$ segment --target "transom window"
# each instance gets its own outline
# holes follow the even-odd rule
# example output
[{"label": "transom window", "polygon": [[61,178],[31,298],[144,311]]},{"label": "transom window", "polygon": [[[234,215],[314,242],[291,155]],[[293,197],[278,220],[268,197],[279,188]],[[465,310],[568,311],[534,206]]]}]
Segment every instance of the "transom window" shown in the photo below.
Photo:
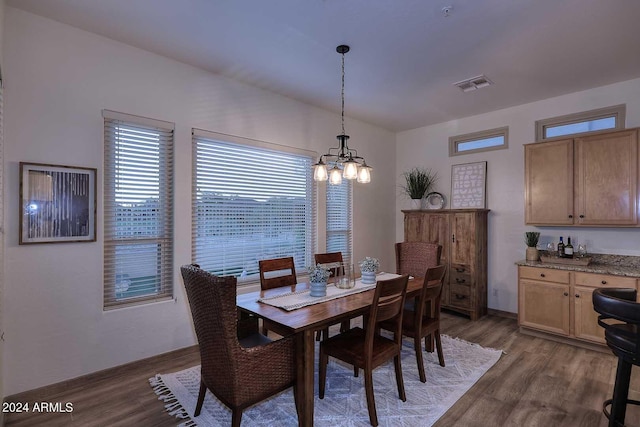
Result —
[{"label": "transom window", "polygon": [[504,127],[455,136],[449,138],[449,155],[452,156],[467,154],[475,152],[487,151],[508,148],[508,127]]},{"label": "transom window", "polygon": [[313,253],[316,246],[316,196],[311,166],[314,160],[315,153],[253,140],[194,129],[193,140],[192,255],[193,261],[214,274],[236,276],[242,282],[259,280],[258,260],[293,256],[297,271],[304,272],[306,266],[312,265]]},{"label": "transom window", "polygon": [[561,116],[536,121],[536,141],[542,141],[553,138],[570,135],[582,134],[604,130],[620,130],[625,128],[626,105],[618,105],[610,107]]}]

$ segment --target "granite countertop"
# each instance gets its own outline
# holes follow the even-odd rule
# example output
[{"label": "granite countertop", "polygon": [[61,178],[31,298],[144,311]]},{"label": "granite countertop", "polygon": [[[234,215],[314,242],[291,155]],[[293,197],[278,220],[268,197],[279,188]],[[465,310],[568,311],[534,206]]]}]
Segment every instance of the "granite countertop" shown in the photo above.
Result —
[{"label": "granite countertop", "polygon": [[[589,265],[585,266],[570,264],[563,264],[547,263],[540,261],[531,261],[521,260],[516,262],[516,265],[523,266],[537,267],[572,271],[632,277],[640,278],[640,256],[628,256],[604,254],[588,254],[593,259]],[[545,254],[545,251],[540,251],[541,254]]]}]

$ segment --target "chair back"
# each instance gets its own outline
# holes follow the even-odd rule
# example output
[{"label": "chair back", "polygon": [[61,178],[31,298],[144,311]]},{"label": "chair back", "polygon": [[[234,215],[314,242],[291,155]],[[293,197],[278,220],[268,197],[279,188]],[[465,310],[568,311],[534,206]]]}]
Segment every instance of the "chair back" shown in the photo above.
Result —
[{"label": "chair back", "polygon": [[[265,290],[279,287],[290,286],[295,286],[297,283],[294,261],[293,257],[286,257],[277,259],[261,260],[259,262],[259,267],[261,290]],[[276,272],[282,272],[284,271],[288,271],[288,273],[275,276],[266,276],[265,273]]]},{"label": "chair back", "polygon": [[340,263],[337,267],[330,268],[331,277],[344,275],[344,271],[343,260],[342,252],[334,252],[330,253],[320,253],[314,255],[315,263],[318,264],[329,264]]},{"label": "chair back", "polygon": [[198,340],[201,359],[201,373],[205,382],[212,388],[221,391],[234,389],[234,367],[239,359],[237,355],[241,350],[237,335],[236,278],[231,276],[224,277],[216,276],[193,265],[185,265],[180,268],[192,315],[195,332]]},{"label": "chair back", "polygon": [[417,278],[424,277],[428,268],[438,266],[440,262],[442,251],[442,246],[434,243],[422,242],[400,242],[395,244],[396,260],[396,270],[397,274],[406,274]]},{"label": "chair back", "polygon": [[444,279],[446,272],[446,265],[440,265],[435,267],[429,267],[426,272],[424,279],[424,283],[417,302],[417,306],[415,315],[415,319],[418,324],[416,325],[414,330],[419,330],[419,324],[424,316],[427,315],[431,316],[431,313],[425,313],[427,302],[433,302],[433,319],[440,319],[440,305]]},{"label": "chair back", "polygon": [[373,346],[373,339],[375,332],[377,323],[384,321],[391,320],[395,324],[394,333],[395,341],[400,345],[402,338],[402,321],[403,309],[406,297],[408,279],[408,275],[403,275],[399,277],[385,280],[381,280],[377,282],[370,312],[368,317],[365,342],[365,346],[368,350],[372,350]]},{"label": "chair back", "polygon": [[[640,303],[636,303],[637,290],[629,288],[598,288],[593,291],[592,300],[595,312],[599,313],[598,322],[605,330],[605,338],[608,345],[618,357],[622,357],[634,364],[640,364]],[[605,319],[614,319],[625,323],[614,323],[604,322]]]}]

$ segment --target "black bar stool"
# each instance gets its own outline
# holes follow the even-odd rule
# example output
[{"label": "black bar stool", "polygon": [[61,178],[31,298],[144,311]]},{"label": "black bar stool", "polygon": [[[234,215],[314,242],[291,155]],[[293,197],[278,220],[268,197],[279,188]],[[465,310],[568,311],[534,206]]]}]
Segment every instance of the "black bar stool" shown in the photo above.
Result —
[{"label": "black bar stool", "polygon": [[[640,405],[640,401],[628,399],[628,394],[632,365],[640,365],[640,336],[639,332],[640,318],[640,303],[636,303],[637,290],[633,289],[619,288],[600,288],[594,290],[592,299],[595,311],[599,313],[598,322],[605,330],[605,337],[607,344],[618,358],[618,365],[612,399],[606,400],[603,404],[603,412],[609,420],[609,427],[623,427],[626,413],[627,404]],[[614,319],[625,323],[608,324],[602,321],[606,319]],[[612,407],[609,413],[608,406]]]}]

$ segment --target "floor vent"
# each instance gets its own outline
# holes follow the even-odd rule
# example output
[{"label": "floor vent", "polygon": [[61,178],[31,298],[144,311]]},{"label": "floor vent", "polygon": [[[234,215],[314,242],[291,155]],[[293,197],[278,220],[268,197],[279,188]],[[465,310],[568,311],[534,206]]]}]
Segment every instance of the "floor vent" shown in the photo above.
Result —
[{"label": "floor vent", "polygon": [[453,85],[458,87],[464,92],[468,92],[473,91],[477,89],[489,86],[493,84],[493,82],[483,75],[481,75],[468,79],[467,79],[454,83]]}]

